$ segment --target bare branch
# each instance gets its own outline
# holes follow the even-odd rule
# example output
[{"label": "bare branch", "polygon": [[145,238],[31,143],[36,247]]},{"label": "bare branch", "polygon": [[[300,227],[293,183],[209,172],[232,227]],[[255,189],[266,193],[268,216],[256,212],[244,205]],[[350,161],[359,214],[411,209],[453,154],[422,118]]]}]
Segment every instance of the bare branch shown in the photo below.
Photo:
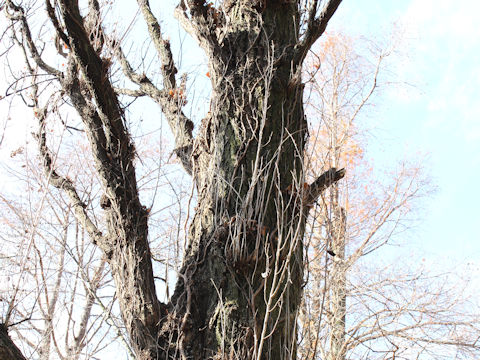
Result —
[{"label": "bare branch", "polygon": [[315,0],[310,7],[307,23],[307,29],[302,40],[296,46],[294,58],[297,64],[301,63],[305,58],[308,51],[315,42],[324,32],[331,18],[336,11],[342,1],[343,0],[329,0],[327,4],[323,8],[319,16],[315,18],[318,6],[318,0]]},{"label": "bare branch", "polygon": [[114,87],[114,89],[117,94],[124,95],[137,98],[140,97],[146,96],[147,95],[144,91],[137,89],[136,90],[125,88],[120,88]]},{"label": "bare branch", "polygon": [[50,184],[59,189],[64,191],[69,197],[76,216],[78,220],[89,234],[93,242],[99,245],[105,252],[109,251],[103,239],[102,233],[98,229],[96,225],[91,220],[86,211],[86,204],[82,201],[71,180],[61,176],[55,170],[53,161],[47,146],[46,141],[45,123],[46,115],[46,109],[41,110],[37,109],[37,116],[39,123],[39,131],[36,137],[39,143],[39,150],[43,160],[44,169]]},{"label": "bare branch", "polygon": [[319,197],[324,190],[341,179],[345,176],[346,170],[343,168],[337,171],[336,168],[331,168],[318,177],[308,188],[306,191],[306,195],[304,199],[304,203],[308,206],[312,205],[317,198]]},{"label": "bare branch", "polygon": [[[123,71],[126,76],[133,82],[140,86],[140,90],[123,90],[123,93],[130,96],[140,96],[147,95],[160,106],[166,117],[175,139],[175,152],[188,174],[192,175],[192,167],[191,156],[193,145],[193,123],[190,119],[186,117],[181,108],[185,102],[182,89],[176,89],[176,81],[174,75],[177,71],[173,64],[172,55],[168,41],[161,40],[164,44],[165,55],[167,59],[162,67],[164,75],[164,86],[168,86],[163,90],[159,90],[145,74],[139,74],[134,71],[120,47],[118,48],[116,53]],[[166,72],[166,68],[165,64],[172,67],[171,73]]]},{"label": "bare branch", "polygon": [[149,31],[150,36],[154,44],[156,50],[162,62],[162,67],[163,85],[166,90],[174,89],[176,86],[175,76],[177,72],[173,59],[170,47],[169,41],[163,39],[160,24],[152,12],[148,0],[138,0],[138,4],[141,10]]},{"label": "bare branch", "polygon": [[20,6],[15,5],[11,0],[7,0],[6,2],[8,6],[12,11],[12,13],[6,12],[8,17],[13,21],[18,21],[21,23],[21,27],[22,35],[27,44],[29,50],[32,56],[32,58],[39,67],[46,72],[59,78],[61,78],[62,74],[60,71],[49,65],[42,59],[38,50],[33,41],[31,33],[30,28],[26,19],[25,10]]},{"label": "bare branch", "polygon": [[188,174],[192,174],[192,167],[191,158],[193,139],[192,131],[193,129],[193,122],[185,116],[180,108],[185,104],[183,90],[177,87],[175,75],[178,71],[174,63],[169,41],[163,38],[160,24],[152,12],[148,0],[139,0],[138,3],[147,24],[148,30],[162,63],[163,91],[154,86],[145,74],[140,75],[135,73],[120,48],[117,53],[123,70],[127,77],[140,86],[141,90],[150,96],[154,101],[160,105],[169,123],[171,129],[175,138],[175,152],[181,161],[184,168]]}]

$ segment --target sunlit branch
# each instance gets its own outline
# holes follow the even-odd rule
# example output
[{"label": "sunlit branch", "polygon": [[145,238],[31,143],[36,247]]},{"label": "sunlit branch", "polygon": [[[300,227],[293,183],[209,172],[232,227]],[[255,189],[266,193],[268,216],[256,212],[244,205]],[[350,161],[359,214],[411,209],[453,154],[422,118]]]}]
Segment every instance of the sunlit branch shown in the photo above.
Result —
[{"label": "sunlit branch", "polygon": [[[204,0],[197,1],[187,0],[181,0],[175,10],[174,15],[180,23],[186,32],[196,39],[200,46],[209,54],[218,44],[217,36],[215,32],[217,28],[224,26],[224,20],[223,13],[215,9],[211,3]],[[191,15],[190,19],[187,14],[187,9]]]},{"label": "sunlit branch", "polygon": [[304,198],[304,205],[308,206],[312,205],[321,194],[324,190],[344,177],[346,172],[344,168],[338,170],[335,168],[331,168],[318,177],[312,184],[310,184],[306,191],[306,194]]},{"label": "sunlit branch", "polygon": [[307,29],[302,40],[297,45],[295,51],[295,60],[297,64],[301,63],[305,58],[308,51],[315,42],[324,32],[331,18],[336,11],[342,0],[329,0],[322,10],[318,17],[315,16],[318,9],[318,0],[314,0],[309,10],[307,24]]},{"label": "sunlit branch", "polygon": [[9,7],[12,11],[10,14],[6,9],[7,16],[13,21],[19,21],[21,24],[21,29],[23,37],[27,44],[29,50],[32,56],[32,58],[39,67],[46,72],[59,78],[63,75],[60,71],[49,65],[42,59],[38,50],[33,41],[31,34],[30,28],[26,19],[25,13],[24,9],[20,6],[15,5],[11,0],[6,0],[8,10]]}]

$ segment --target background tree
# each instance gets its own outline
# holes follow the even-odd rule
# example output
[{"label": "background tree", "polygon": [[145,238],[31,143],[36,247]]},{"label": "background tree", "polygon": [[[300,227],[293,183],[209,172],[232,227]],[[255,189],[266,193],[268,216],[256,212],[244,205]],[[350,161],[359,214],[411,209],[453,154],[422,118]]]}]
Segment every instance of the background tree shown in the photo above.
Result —
[{"label": "background tree", "polygon": [[[23,99],[32,109],[39,126],[36,136],[48,184],[66,194],[76,220],[103,254],[113,279],[123,325],[131,347],[138,359],[176,358],[191,359],[222,358],[288,359],[296,357],[296,317],[301,298],[303,274],[303,240],[306,214],[323,190],[344,176],[344,171],[329,169],[305,187],[304,152],[308,131],[303,108],[302,64],[309,49],[322,34],[341,1],[224,1],[214,4],[203,1],[181,1],[175,12],[180,23],[198,42],[208,57],[212,92],[209,111],[193,138],[193,123],[184,113],[187,77],[177,77],[169,40],[163,37],[160,24],[146,0],[138,0],[138,6],[160,61],[161,81],[154,81],[146,69],[136,69],[123,52],[121,38],[107,32],[105,5],[95,0],[80,5],[77,1],[45,1],[48,21],[37,30],[31,25],[42,21],[35,8],[8,0],[3,3],[8,20],[11,44],[24,56],[26,75],[31,82]],[[173,294],[165,301],[158,301],[148,226],[150,209],[141,203],[135,161],[137,154],[130,127],[127,101],[122,94],[132,97],[146,96],[159,106],[171,128],[175,140],[174,151],[186,172],[192,176],[197,195],[197,207],[189,230],[188,245]],[[74,108],[81,122],[78,126],[88,140],[101,196],[98,206],[88,207],[81,188],[58,167],[48,125],[55,116],[67,129],[72,123],[68,108]],[[125,82],[135,89],[116,87]],[[45,41],[46,34],[53,34],[52,41]],[[95,214],[98,207],[102,208],[102,215]]]},{"label": "background tree", "polygon": [[[62,192],[48,186],[45,177],[34,148],[28,144],[10,152],[9,180],[15,182],[16,188],[13,193],[4,189],[0,195],[0,237],[3,244],[0,255],[2,266],[0,297],[4,319],[9,318],[10,328],[21,342],[21,349],[27,358],[52,359],[80,359],[103,358],[110,353],[121,352],[134,357],[116,305],[112,281],[104,257],[90,241],[71,213],[69,202]],[[162,152],[163,144],[158,144],[150,135],[137,140],[137,151],[142,161],[138,163],[139,175],[139,186],[144,196],[153,202],[149,216],[151,232],[150,237],[153,264],[158,282],[167,295],[170,290],[166,285],[179,265],[183,243],[184,220],[185,212],[178,208],[186,206],[190,189],[182,187],[182,180],[166,153]],[[60,169],[82,189],[83,200],[89,209],[99,212],[101,204],[101,192],[95,180],[95,170],[91,164],[88,146],[85,142],[68,143],[64,134],[59,138],[53,138],[56,146],[62,148],[55,160],[56,166]],[[167,192],[174,182],[175,188],[171,198],[163,197],[161,203],[152,201],[158,192]],[[49,125],[56,128],[58,119],[52,118]],[[176,216],[166,220],[165,216],[171,213],[171,208]]]},{"label": "background tree", "polygon": [[309,157],[313,174],[323,167],[345,167],[348,171],[344,182],[333,185],[322,195],[314,214],[313,233],[308,248],[308,282],[305,292],[305,306],[301,319],[305,337],[301,347],[304,359],[401,359],[426,358],[430,353],[433,358],[471,358],[477,356],[480,350],[477,340],[480,334],[479,319],[471,309],[473,305],[463,293],[467,282],[458,280],[465,275],[455,271],[439,274],[424,264],[417,264],[394,251],[388,251],[384,245],[403,244],[400,239],[418,216],[418,202],[432,190],[421,166],[405,162],[399,163],[394,170],[378,171],[365,155],[367,134],[362,115],[372,103],[372,95],[388,83],[379,76],[384,71],[385,61],[391,53],[364,39],[333,33],[325,37],[312,54],[306,73],[310,118],[320,119],[309,143]]}]

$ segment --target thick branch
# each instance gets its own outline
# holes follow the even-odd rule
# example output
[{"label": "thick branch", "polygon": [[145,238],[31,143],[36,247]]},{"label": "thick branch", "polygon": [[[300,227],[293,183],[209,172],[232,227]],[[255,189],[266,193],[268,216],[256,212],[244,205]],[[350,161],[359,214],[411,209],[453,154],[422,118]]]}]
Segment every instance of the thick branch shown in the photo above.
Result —
[{"label": "thick branch", "polygon": [[122,88],[114,87],[114,89],[117,94],[124,95],[136,98],[146,96],[147,94],[143,91],[139,89],[133,90],[134,89]]},{"label": "thick branch", "polygon": [[126,152],[130,142],[125,128],[123,122],[123,112],[119,104],[118,99],[108,78],[108,64],[104,63],[90,41],[84,26],[84,21],[79,12],[78,3],[70,1],[61,1],[60,4],[64,21],[68,34],[71,50],[84,76],[85,83],[91,95],[95,100],[98,110],[101,119],[105,130],[105,134],[112,152],[117,154]]},{"label": "thick branch", "polygon": [[304,205],[308,206],[312,205],[321,194],[325,190],[330,186],[338,181],[344,177],[346,172],[344,168],[338,170],[335,168],[331,168],[318,177],[312,184],[308,187],[306,195],[304,199]]},{"label": "thick branch", "polygon": [[57,35],[63,42],[69,46],[69,42],[68,38],[64,32],[56,15],[53,7],[50,2],[50,0],[45,1],[47,13],[57,33]]},{"label": "thick branch", "polygon": [[0,324],[0,359],[4,360],[27,360],[23,355],[19,349],[12,340],[8,333],[8,330],[5,324]]},{"label": "thick branch", "polygon": [[163,86],[167,91],[176,88],[176,83],[175,76],[177,72],[172,55],[169,41],[163,39],[160,24],[152,12],[148,0],[138,0],[138,4],[141,10],[149,31],[150,36],[154,44],[156,50],[162,62],[162,68],[161,68],[163,79]]},{"label": "thick branch", "polygon": [[318,5],[318,1],[314,1],[310,9],[307,24],[307,29],[301,42],[296,46],[294,59],[297,64],[300,64],[304,59],[308,51],[315,42],[325,31],[329,21],[343,0],[329,0],[318,17],[315,17]]},{"label": "thick branch", "polygon": [[[101,59],[99,48],[89,36],[85,22],[80,13],[77,1],[60,0],[60,7],[71,47],[72,65],[72,74],[77,63],[82,76],[73,78],[68,85],[66,90],[76,97],[73,101],[76,107],[87,112],[82,117],[94,151],[98,150],[101,158],[94,152],[97,170],[101,176],[107,200],[104,205],[108,228],[108,236],[105,242],[108,246],[104,251],[108,257],[116,287],[116,292],[124,323],[137,357],[142,358],[152,358],[158,352],[156,338],[162,314],[162,305],[158,300],[156,293],[148,237],[148,211],[140,202],[134,164],[135,150],[130,141],[130,135],[124,122],[124,115],[117,96],[108,77],[110,63]],[[105,150],[95,147],[105,140]],[[94,126],[98,116],[101,122],[99,127]]]}]

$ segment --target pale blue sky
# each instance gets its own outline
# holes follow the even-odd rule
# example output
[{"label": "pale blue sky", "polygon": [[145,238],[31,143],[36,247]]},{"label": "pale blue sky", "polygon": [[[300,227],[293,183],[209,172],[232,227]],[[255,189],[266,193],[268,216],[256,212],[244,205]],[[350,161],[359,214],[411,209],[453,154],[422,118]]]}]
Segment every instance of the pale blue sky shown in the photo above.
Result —
[{"label": "pale blue sky", "polygon": [[[437,188],[437,193],[424,203],[423,220],[416,230],[408,233],[410,243],[420,250],[433,258],[474,264],[474,268],[480,275],[480,239],[477,228],[480,223],[480,214],[476,207],[480,202],[479,180],[480,176],[480,103],[477,95],[480,89],[480,28],[477,24],[480,4],[473,0],[464,0],[455,3],[447,0],[366,0],[362,1],[344,0],[327,31],[342,30],[374,39],[384,39],[392,30],[393,23],[403,30],[403,40],[399,49],[401,55],[392,65],[392,70],[399,82],[406,82],[412,85],[399,87],[385,93],[375,110],[374,119],[377,128],[371,142],[371,154],[380,163],[415,155],[419,153],[428,154],[425,166]],[[15,136],[9,135],[0,149],[0,162],[9,161],[9,153],[27,140],[31,141],[31,127],[21,131],[17,125],[34,121],[30,116],[15,112],[22,115],[10,122],[8,130],[18,132]],[[191,43],[188,39],[183,45],[184,55],[182,59],[185,64],[201,64],[204,60],[199,56],[189,54]],[[158,117],[157,109],[137,108],[141,118]],[[165,26],[164,30],[170,32],[174,43],[176,27]],[[0,91],[4,92],[5,86],[0,73]],[[2,114],[7,111],[4,101],[0,106]],[[133,17],[135,10],[123,12]],[[180,48],[175,46],[174,50],[178,55]]]},{"label": "pale blue sky", "polygon": [[381,141],[383,152],[375,154],[380,159],[402,158],[405,153],[413,156],[417,153],[427,154],[426,169],[431,171],[432,180],[437,187],[437,193],[425,202],[424,220],[417,231],[409,235],[417,246],[429,253],[466,262],[480,263],[480,237],[477,229],[480,223],[480,213],[476,207],[480,202],[480,193],[478,185],[480,174],[480,104],[478,98],[480,87],[480,28],[477,17],[480,10],[480,4],[472,0],[465,0],[456,3],[446,0],[377,1],[371,0],[356,2],[347,0],[342,3],[338,12],[329,26],[331,30],[344,29],[353,34],[360,34],[372,39],[383,38],[391,31],[393,22],[405,32],[399,50],[401,55],[392,69],[399,81],[407,82],[412,85],[389,91],[376,109],[378,123],[377,140]]},{"label": "pale blue sky", "polygon": [[[436,195],[427,201],[424,221],[416,232],[411,234],[413,243],[427,252],[480,262],[480,237],[475,229],[480,222],[480,214],[475,207],[480,201],[480,193],[477,184],[480,173],[480,105],[476,96],[480,86],[480,68],[478,64],[480,52],[480,31],[476,17],[480,10],[480,6],[475,0],[466,0],[454,5],[449,0],[412,0],[408,1],[390,0],[383,1],[373,0],[356,1],[344,0],[326,31],[344,31],[354,35],[361,35],[374,40],[385,40],[392,33],[393,25],[402,30],[402,41],[398,49],[400,56],[393,63],[391,68],[397,80],[412,84],[388,91],[383,96],[374,113],[377,129],[372,146],[372,155],[380,162],[395,158],[404,158],[405,153],[415,156],[419,153],[428,154],[426,166],[438,188]],[[163,30],[171,36],[177,58],[192,71],[200,64],[200,72],[207,68],[204,60],[192,46],[192,41],[183,37],[182,48],[175,41],[179,31],[172,21],[170,15],[164,12],[162,17],[165,21]],[[22,136],[6,139],[0,152],[1,160],[7,160],[11,151],[26,139],[30,140],[30,128],[23,132]],[[122,4],[118,18],[124,29],[134,17],[136,9],[127,12]],[[202,105],[206,101],[199,101],[193,112],[203,112]],[[149,116],[147,108],[136,107],[142,115]],[[20,119],[8,124],[10,128],[15,128]],[[167,1],[171,6],[169,12],[173,10],[174,1]],[[200,76],[197,81],[208,82]],[[0,110],[6,111],[4,101]]]},{"label": "pale blue sky", "polygon": [[[424,221],[412,239],[420,248],[432,253],[480,262],[480,248],[477,227],[480,222],[480,214],[475,207],[480,201],[480,192],[477,185],[480,174],[480,105],[477,99],[480,82],[480,28],[477,24],[477,15],[480,11],[480,5],[474,0],[464,0],[454,5],[449,0],[412,0],[408,1],[390,0],[366,0],[362,1],[344,0],[326,31],[344,31],[376,40],[388,38],[394,23],[402,32],[403,40],[398,49],[401,54],[391,68],[397,80],[412,84],[385,93],[375,111],[377,129],[372,146],[372,154],[380,161],[388,159],[405,157],[404,152],[413,156],[418,153],[428,154],[426,168],[431,170],[431,176],[438,189],[436,195],[427,201]],[[183,50],[184,56],[177,56],[191,71],[195,65],[203,65],[199,71],[206,69],[204,61],[192,47],[192,40],[183,38],[182,47],[174,46],[177,55]],[[6,139],[0,152],[1,161],[7,160],[11,151],[26,139],[30,140],[30,128],[23,132],[22,136]],[[163,22],[165,32],[170,34],[173,45],[179,32],[172,21]],[[124,19],[123,29],[127,27],[136,12],[134,8],[127,12],[122,4],[120,13]],[[202,105],[206,101],[200,101],[193,111],[203,112]],[[20,119],[8,124],[10,128],[15,128]],[[0,105],[2,112],[6,112],[5,101]],[[163,20],[169,19],[171,15],[164,13]],[[141,113],[148,110],[139,108]],[[171,6],[176,2],[168,1]],[[205,78],[198,81],[209,81]]]}]

